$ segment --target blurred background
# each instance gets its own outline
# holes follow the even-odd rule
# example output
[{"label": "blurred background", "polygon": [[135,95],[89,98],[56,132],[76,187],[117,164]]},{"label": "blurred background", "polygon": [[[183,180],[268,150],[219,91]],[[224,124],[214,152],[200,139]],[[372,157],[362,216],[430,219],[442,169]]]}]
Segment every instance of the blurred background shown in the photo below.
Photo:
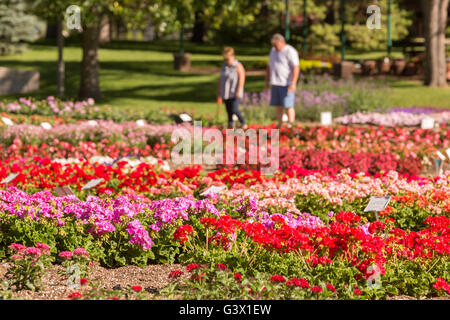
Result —
[{"label": "blurred background", "polygon": [[[450,108],[450,91],[446,87],[450,77],[450,33],[448,0],[417,1],[413,0],[202,0],[125,0],[121,1],[3,0],[0,5],[0,93],[4,109],[8,102],[24,97],[31,97],[38,100],[53,96],[66,100],[94,99],[97,105],[115,109],[119,118],[124,111],[139,114],[154,122],[163,121],[167,113],[184,111],[211,123],[225,119],[225,112],[215,106],[215,97],[224,46],[233,46],[238,59],[248,71],[243,104],[245,115],[251,122],[266,122],[273,118],[264,89],[264,73],[268,60],[271,35],[279,31],[298,51],[301,58],[302,84],[296,97],[297,119],[301,121],[317,121],[321,111],[331,110],[336,117],[360,111],[381,111],[399,107]],[[371,4],[380,7],[380,29],[369,29],[367,25],[371,14],[366,11]],[[80,7],[79,15],[66,11],[71,4]],[[78,29],[68,28],[78,21],[80,25]]]}]

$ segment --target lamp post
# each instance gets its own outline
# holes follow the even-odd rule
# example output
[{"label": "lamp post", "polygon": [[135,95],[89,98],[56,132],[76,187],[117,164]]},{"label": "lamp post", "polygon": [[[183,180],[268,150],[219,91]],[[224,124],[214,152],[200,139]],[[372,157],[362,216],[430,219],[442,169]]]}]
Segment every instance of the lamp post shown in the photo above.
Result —
[{"label": "lamp post", "polygon": [[307,31],[308,26],[307,21],[308,23],[307,14],[307,0],[303,0],[303,17],[304,21],[303,26],[303,54],[304,58],[306,56],[307,48],[307,39],[308,29]]},{"label": "lamp post", "polygon": [[345,59],[346,40],[345,35],[345,0],[340,0],[340,7],[341,27],[341,32],[340,36],[341,40],[341,60],[344,61]]},{"label": "lamp post", "polygon": [[285,0],[285,37],[286,41],[289,41],[290,39],[289,19],[289,0]]},{"label": "lamp post", "polygon": [[387,26],[388,30],[387,31],[388,37],[387,42],[388,40],[388,57],[392,56],[391,55],[392,47],[392,23],[391,4],[391,0],[388,0],[388,17]]}]

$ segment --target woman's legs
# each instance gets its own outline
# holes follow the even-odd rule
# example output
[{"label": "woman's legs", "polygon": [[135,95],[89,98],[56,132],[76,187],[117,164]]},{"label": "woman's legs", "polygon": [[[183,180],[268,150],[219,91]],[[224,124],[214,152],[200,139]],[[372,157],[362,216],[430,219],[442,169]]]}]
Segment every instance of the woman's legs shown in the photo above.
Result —
[{"label": "woman's legs", "polygon": [[234,98],[232,99],[228,99],[224,101],[225,103],[226,108],[228,116],[228,126],[230,129],[233,125],[233,114],[235,114],[238,118],[240,122],[243,127],[247,127],[244,119],[238,108],[239,106],[240,99]]},{"label": "woman's legs", "polygon": [[233,120],[232,118],[233,112],[233,108],[232,99],[226,99],[228,100],[224,100],[228,117],[228,128],[232,128],[233,124]]},{"label": "woman's legs", "polygon": [[246,126],[245,120],[244,119],[242,115],[239,110],[239,106],[240,100],[241,99],[235,98],[230,100],[232,100],[232,111],[238,118],[242,126]]}]

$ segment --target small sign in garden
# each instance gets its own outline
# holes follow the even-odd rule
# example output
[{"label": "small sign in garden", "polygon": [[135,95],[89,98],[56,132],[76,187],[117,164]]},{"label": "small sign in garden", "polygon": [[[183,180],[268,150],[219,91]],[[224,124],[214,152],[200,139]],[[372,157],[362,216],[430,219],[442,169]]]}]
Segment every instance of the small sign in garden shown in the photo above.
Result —
[{"label": "small sign in garden", "polygon": [[84,190],[85,190],[93,188],[99,184],[99,183],[103,181],[103,178],[98,178],[100,179],[96,179],[92,180],[81,189]]},{"label": "small sign in garden", "polygon": [[375,212],[377,222],[379,220],[378,216],[378,212],[383,211],[386,207],[388,204],[391,198],[391,196],[383,196],[379,197],[371,197],[368,204],[364,210],[364,212]]},{"label": "small sign in garden", "polygon": [[370,212],[372,211],[377,212],[382,211],[385,209],[389,202],[391,198],[391,196],[382,196],[380,197],[371,197],[368,204],[364,210],[364,212]]},{"label": "small sign in garden", "polygon": [[226,189],[226,186],[212,186],[207,189],[203,191],[204,192],[200,194],[203,196],[207,196],[207,195],[212,193],[216,194],[220,192],[221,191]]},{"label": "small sign in garden", "polygon": [[57,196],[62,196],[75,195],[69,186],[64,186],[62,187],[58,187],[54,188],[55,192],[56,192]]},{"label": "small sign in garden", "polygon": [[11,174],[7,177],[0,182],[2,183],[8,183],[14,180],[19,174],[20,173],[13,173]]}]

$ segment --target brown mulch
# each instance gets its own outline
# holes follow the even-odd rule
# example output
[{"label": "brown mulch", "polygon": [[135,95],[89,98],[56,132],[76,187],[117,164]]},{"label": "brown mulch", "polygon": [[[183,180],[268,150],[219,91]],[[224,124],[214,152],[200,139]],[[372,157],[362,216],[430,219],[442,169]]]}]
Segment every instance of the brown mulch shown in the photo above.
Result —
[{"label": "brown mulch", "polygon": [[[113,290],[121,290],[129,286],[140,285],[148,294],[146,299],[158,299],[158,297],[154,297],[153,294],[164,287],[169,283],[168,275],[175,270],[185,270],[180,264],[161,264],[159,265],[149,265],[144,268],[140,268],[136,266],[128,266],[112,269],[103,268],[97,265],[92,267],[88,278],[90,282],[100,281],[102,288]],[[65,269],[59,265],[54,265],[48,268],[42,279],[44,287],[41,291],[35,292],[28,290],[24,290],[17,292],[13,292],[13,298],[17,299],[32,300],[68,300],[68,295],[78,290],[68,288],[66,284],[69,275],[63,275],[59,273]],[[387,300],[450,300],[450,296],[418,299],[411,296],[401,295],[397,296],[388,297]],[[0,265],[0,281],[4,281],[6,272],[9,267],[8,263],[2,262]],[[182,278],[186,279],[188,275],[186,271]]]},{"label": "brown mulch", "polygon": [[[169,282],[168,275],[175,270],[184,270],[183,266],[176,264],[161,264],[159,265],[149,265],[144,268],[133,266],[128,266],[112,269],[104,268],[98,265],[91,267],[88,278],[90,282],[96,282],[100,281],[100,287],[111,290],[125,289],[128,286],[140,285],[146,291],[152,294],[166,286]],[[42,277],[43,289],[37,292],[29,290],[22,290],[18,292],[13,292],[13,298],[32,300],[59,300],[68,299],[68,295],[78,290],[67,287],[67,282],[69,275],[62,275],[60,272],[64,271],[64,267],[60,265],[52,265]],[[9,266],[9,263],[0,263],[0,281],[6,281],[5,274]],[[148,298],[152,298],[151,294]]]}]

